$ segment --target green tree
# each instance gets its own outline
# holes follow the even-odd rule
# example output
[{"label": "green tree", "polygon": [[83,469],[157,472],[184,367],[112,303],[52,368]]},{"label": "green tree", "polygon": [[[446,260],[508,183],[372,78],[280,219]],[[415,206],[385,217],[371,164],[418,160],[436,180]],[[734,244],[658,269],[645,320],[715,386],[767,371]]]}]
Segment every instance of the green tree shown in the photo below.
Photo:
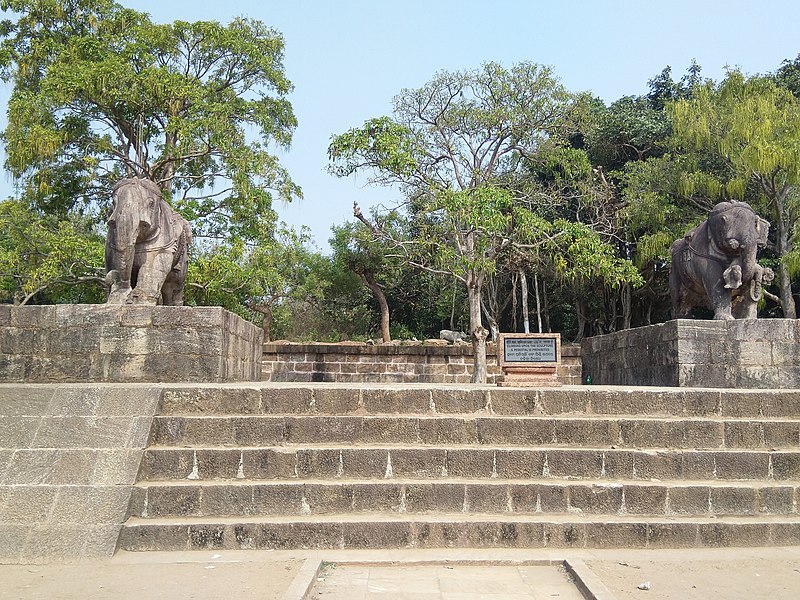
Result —
[{"label": "green tree", "polygon": [[[334,137],[329,148],[333,173],[343,177],[365,169],[372,174],[371,182],[400,186],[412,204],[412,211],[423,217],[413,256],[408,254],[408,260],[420,266],[449,274],[465,283],[468,297],[471,336],[475,360],[473,381],[486,382],[485,342],[487,335],[481,320],[481,295],[486,274],[494,268],[494,259],[510,223],[511,197],[501,184],[521,169],[522,161],[540,148],[563,138],[570,130],[574,104],[548,68],[526,62],[506,69],[492,62],[477,70],[458,72],[441,72],[420,89],[402,91],[394,100],[394,119],[386,117],[369,120],[362,127]],[[410,245],[398,245],[399,249],[410,252]]]},{"label": "green tree", "polygon": [[[633,272],[629,268],[612,275],[620,262],[601,260],[608,256],[606,242],[587,225],[558,218],[559,212],[536,211],[528,197],[529,163],[564,151],[587,107],[582,96],[577,99],[563,88],[548,69],[527,62],[506,69],[490,62],[478,70],[440,74],[418,90],[404,90],[395,100],[395,116],[370,120],[362,127],[333,138],[329,151],[333,172],[343,177],[366,169],[373,183],[400,185],[408,200],[405,208],[410,222],[404,238],[378,233],[379,240],[408,265],[460,280],[466,290],[470,332],[474,356],[473,382],[486,381],[485,343],[488,333],[483,326],[482,312],[494,329],[502,309],[499,303],[483,305],[484,289],[501,265],[524,261],[506,261],[509,252],[519,257],[542,251],[554,257],[555,271],[569,280],[581,272],[588,277],[624,278]],[[571,169],[570,165],[553,159],[550,170]]]},{"label": "green tree", "polygon": [[302,300],[314,293],[312,281],[308,274],[309,238],[307,232],[298,233],[282,225],[276,232],[266,231],[257,244],[247,245],[240,239],[235,239],[232,243],[222,244],[196,252],[190,261],[187,282],[186,302],[190,304],[222,306],[251,320],[257,321],[256,313],[261,315],[265,341],[270,341],[275,313],[293,300]]},{"label": "green tree", "polygon": [[147,14],[127,9],[109,0],[1,0],[0,7],[16,16],[1,25],[0,63],[2,79],[13,84],[4,139],[9,171],[20,180],[25,197],[37,206],[62,217],[74,210],[90,210],[95,216],[107,201],[113,181],[125,176],[143,177],[158,183],[177,208],[192,221],[196,236],[223,238],[228,236],[255,237],[261,220],[274,218],[270,209],[273,197],[288,201],[301,194],[270,149],[275,146],[288,146],[296,123],[287,95],[292,88],[283,71],[283,41],[279,33],[252,19],[239,18],[224,26],[214,21],[153,23]]},{"label": "green tree", "polygon": [[14,16],[0,24],[0,76],[13,87],[3,139],[7,155],[6,167],[18,181],[22,199],[36,212],[70,222],[86,215],[95,226],[104,213],[112,185],[121,177],[142,177],[156,182],[173,205],[191,221],[198,260],[216,257],[193,270],[192,283],[206,291],[194,294],[195,300],[217,301],[240,307],[242,299],[212,293],[215,284],[230,290],[230,283],[199,279],[216,271],[208,266],[218,260],[256,269],[242,277],[262,280],[265,274],[253,260],[251,248],[257,243],[272,247],[276,216],[272,208],[273,198],[289,201],[301,194],[273,153],[275,148],[289,145],[296,123],[287,95],[292,88],[283,71],[283,40],[279,33],[255,20],[240,18],[225,26],[213,21],[153,23],[147,14],[128,9],[110,0],[0,0],[0,8]]},{"label": "green tree", "polygon": [[88,221],[77,216],[61,221],[54,217],[40,214],[21,201],[11,199],[0,202],[0,230],[3,234],[0,238],[0,302],[13,302],[19,304],[26,304],[33,301],[50,302],[60,297],[66,297],[75,302],[90,302],[99,300],[103,295],[104,271],[103,267],[104,239],[94,231]]},{"label": "green tree", "polygon": [[800,102],[786,89],[777,85],[771,78],[763,77],[746,78],[740,71],[731,71],[718,86],[710,83],[698,87],[690,99],[677,101],[672,107],[675,143],[690,151],[707,152],[718,156],[727,170],[721,174],[700,169],[685,173],[680,181],[685,194],[700,189],[709,197],[716,199],[726,197],[743,199],[751,186],[755,187],[770,218],[774,239],[774,252],[780,260],[777,271],[778,295],[785,318],[797,318],[791,283],[792,278],[800,269],[800,251],[796,246],[798,230],[798,186],[800,179]]},{"label": "green tree", "polygon": [[399,225],[396,211],[383,215],[373,214],[371,220],[364,216],[359,206],[354,202],[354,216],[359,222],[348,222],[340,226],[332,226],[333,236],[330,241],[333,252],[333,261],[342,263],[345,268],[356,274],[378,303],[381,317],[380,331],[383,342],[391,342],[390,312],[389,303],[386,296],[386,289],[396,286],[399,276],[399,264],[387,255],[386,248],[380,241],[380,237],[398,237],[391,232]]},{"label": "green tree", "polygon": [[[671,242],[684,234],[687,226],[711,206],[707,199],[681,193],[676,182],[689,163],[688,156],[672,152],[672,117],[667,107],[676,100],[689,98],[695,88],[703,83],[700,66],[693,61],[685,75],[678,80],[673,79],[672,69],[668,66],[648,82],[649,92],[641,96],[624,96],[607,107],[593,110],[586,131],[587,150],[598,175],[593,183],[595,197],[601,201],[589,202],[589,207],[598,207],[602,222],[600,229],[618,247],[618,256],[630,258],[639,269],[644,279],[644,285],[637,289],[624,285],[619,288],[619,295],[603,292],[605,313],[602,328],[606,331],[630,327],[632,323],[649,324],[655,319],[660,320],[668,315],[667,267]],[[691,159],[715,171],[714,162],[695,154]],[[577,296],[585,301],[587,293]],[[621,322],[615,323],[619,311]]]}]

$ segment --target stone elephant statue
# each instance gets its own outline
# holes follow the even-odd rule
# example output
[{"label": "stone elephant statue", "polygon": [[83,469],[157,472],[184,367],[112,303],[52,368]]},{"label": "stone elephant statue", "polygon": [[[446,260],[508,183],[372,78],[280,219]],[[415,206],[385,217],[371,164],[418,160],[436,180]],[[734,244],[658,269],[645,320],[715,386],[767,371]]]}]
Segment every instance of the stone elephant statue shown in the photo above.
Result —
[{"label": "stone elephant statue", "polygon": [[684,318],[694,306],[704,306],[714,310],[714,319],[727,320],[736,318],[753,319],[757,318],[757,306],[762,294],[761,285],[772,281],[774,277],[772,270],[759,265],[756,260],[757,251],[766,246],[769,227],[769,222],[759,217],[747,203],[735,201],[727,201],[716,204],[707,219],[683,238],[675,241],[671,246],[672,263],[670,273],[670,288],[674,318]]},{"label": "stone elephant statue", "polygon": [[149,180],[132,178],[119,181],[114,187],[112,195],[113,205],[109,219],[105,250],[106,281],[109,287],[107,304],[159,304],[178,306],[183,304],[184,287],[188,266],[188,249],[191,242],[191,232],[188,222],[163,199],[160,188]]}]

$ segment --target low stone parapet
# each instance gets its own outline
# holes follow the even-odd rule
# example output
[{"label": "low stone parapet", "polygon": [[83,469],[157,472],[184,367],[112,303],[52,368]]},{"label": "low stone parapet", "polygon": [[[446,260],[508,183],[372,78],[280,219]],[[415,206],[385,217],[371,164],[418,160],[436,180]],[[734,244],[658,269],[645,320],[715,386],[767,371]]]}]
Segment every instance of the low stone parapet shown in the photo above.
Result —
[{"label": "low stone parapet", "polygon": [[661,324],[627,330],[583,340],[582,348],[584,378],[590,376],[595,384],[733,388],[800,388],[800,321],[787,319],[768,319],[720,321],[679,319]]},{"label": "low stone parapet", "polygon": [[98,305],[11,306],[0,304],[0,382],[177,382],[182,381],[215,382],[258,381],[260,374],[262,332],[260,328],[219,307],[198,307]]},{"label": "low stone parapet", "polygon": [[[284,342],[264,343],[263,353],[262,380],[281,382],[403,383],[469,383],[473,368],[472,346],[468,344],[444,345],[429,343],[406,343],[369,345],[362,343],[314,343],[300,344]],[[580,384],[581,370],[580,346],[565,344],[562,348],[562,363],[556,375],[562,384]],[[501,375],[497,360],[495,344],[487,344],[488,381],[493,384]]]}]

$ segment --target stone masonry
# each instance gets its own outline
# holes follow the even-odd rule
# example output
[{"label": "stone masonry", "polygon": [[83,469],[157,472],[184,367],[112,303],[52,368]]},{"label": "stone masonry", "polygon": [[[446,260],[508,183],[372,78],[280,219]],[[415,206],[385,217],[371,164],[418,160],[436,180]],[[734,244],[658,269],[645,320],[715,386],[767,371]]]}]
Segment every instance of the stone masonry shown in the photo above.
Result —
[{"label": "stone masonry", "polygon": [[690,320],[682,319],[590,338],[583,341],[582,351],[584,379],[590,374],[595,384],[694,387],[740,388],[800,388],[800,321],[783,319],[731,320]]},{"label": "stone masonry", "polygon": [[145,385],[22,385],[0,384],[0,563],[72,562],[84,557],[110,556],[114,553],[153,418],[161,393],[161,388]]},{"label": "stone masonry", "polygon": [[262,333],[260,328],[219,307],[196,307],[121,305],[80,305],[20,306],[0,305],[0,382],[178,382],[182,381],[215,382],[256,381],[260,376]]},{"label": "stone masonry", "polygon": [[[299,344],[283,342],[264,343],[262,375],[263,381],[288,382],[392,383],[470,383],[473,362],[471,345],[382,344],[374,345],[351,343],[337,344],[329,343]],[[576,345],[562,345],[562,363],[558,370],[558,380],[566,385],[581,383],[581,348]],[[495,344],[488,344],[487,359],[490,383],[494,383],[501,374],[497,362]]]},{"label": "stone masonry", "polygon": [[129,517],[120,533],[119,548],[131,551],[326,548],[671,548],[800,545],[800,390],[731,390],[581,386],[535,389],[486,386],[353,384],[171,385],[165,389],[131,499]]}]

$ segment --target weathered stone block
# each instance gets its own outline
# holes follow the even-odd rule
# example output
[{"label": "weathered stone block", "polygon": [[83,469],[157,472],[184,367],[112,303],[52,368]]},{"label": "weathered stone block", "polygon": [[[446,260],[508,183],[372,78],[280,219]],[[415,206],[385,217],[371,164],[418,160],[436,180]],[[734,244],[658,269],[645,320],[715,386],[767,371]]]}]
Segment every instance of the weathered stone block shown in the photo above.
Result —
[{"label": "weathered stone block", "polygon": [[653,523],[648,526],[648,546],[652,548],[693,548],[699,546],[698,533],[698,526],[694,523]]},{"label": "weathered stone block", "polygon": [[643,548],[647,546],[649,533],[648,526],[643,523],[588,523],[586,526],[586,534],[588,539],[590,539],[595,547],[610,548]]},{"label": "weathered stone block", "polygon": [[[356,483],[349,486],[352,491],[352,505],[346,510],[369,512],[399,512],[403,500],[404,491],[400,485],[374,485],[370,483]],[[409,510],[406,504],[405,510]]]},{"label": "weathered stone block", "polygon": [[424,451],[414,448],[399,448],[391,451],[392,469],[395,477],[420,478],[440,478],[446,471],[446,449],[428,449]]},{"label": "weathered stone block", "polygon": [[769,486],[758,489],[757,506],[757,512],[767,514],[782,515],[791,514],[795,510],[795,494],[798,488],[791,486]]},{"label": "weathered stone block", "polygon": [[[197,510],[197,514],[204,516],[218,517],[234,515],[239,516],[246,516],[256,514],[278,514],[278,507],[282,507],[287,501],[291,494],[286,493],[282,495],[276,494],[274,486],[257,486],[242,484],[222,484],[218,485],[206,485],[198,489],[198,493],[190,495],[190,501],[195,499],[200,500],[200,491],[203,499],[196,504],[193,502],[185,507],[190,510]],[[286,492],[291,488],[286,486]],[[182,510],[184,506],[179,505]]]},{"label": "weathered stone block", "polygon": [[633,485],[624,485],[625,505],[626,511],[631,514],[652,515],[661,515],[665,514],[667,489],[663,486]]},{"label": "weathered stone block", "polygon": [[[337,450],[321,449],[301,449],[296,452],[293,463],[295,474],[300,478],[316,478],[333,477],[338,473],[340,467],[344,470],[344,460],[343,453]],[[357,452],[352,461],[348,460],[348,465],[353,472],[347,474],[354,476],[361,466],[362,452]],[[366,451],[367,459],[374,458],[372,452]]]},{"label": "weathered stone block", "polygon": [[494,472],[500,478],[528,479],[542,476],[545,455],[545,451],[533,449],[529,450],[514,450],[500,449],[494,452],[493,465]]},{"label": "weathered stone block", "polygon": [[405,485],[405,498],[406,510],[412,512],[440,511],[444,512],[457,513],[464,509],[466,489],[464,484],[448,483],[416,483]]},{"label": "weathered stone block", "polygon": [[569,511],[577,510],[583,513],[593,514],[597,513],[604,514],[615,514],[622,508],[622,498],[623,486],[619,484],[595,485],[576,485],[569,485]]},{"label": "weathered stone block", "polygon": [[543,523],[543,539],[545,547],[554,548],[583,548],[586,546],[587,534],[587,526],[582,523]]},{"label": "weathered stone block", "polygon": [[236,316],[226,317],[227,313],[220,308],[164,307],[137,307],[102,305],[60,305],[49,307],[25,306],[12,307],[9,322],[0,326],[0,355],[7,368],[0,369],[0,381],[186,381],[229,381],[256,380],[259,376],[261,360],[260,330]]},{"label": "weathered stone block", "polygon": [[541,465],[546,476],[567,478],[580,477],[600,477],[603,469],[604,459],[602,452],[591,450],[547,450],[546,455],[546,464]]},{"label": "weathered stone block", "polygon": [[666,514],[698,516],[707,515],[712,511],[710,503],[711,492],[709,486],[689,485],[676,485],[669,488]]},{"label": "weathered stone block", "polygon": [[800,366],[800,356],[797,351],[798,330],[795,321],[782,319],[759,319],[753,320],[711,321],[676,320],[663,324],[622,331],[583,341],[583,373],[592,375],[595,383],[600,384],[737,388],[800,388],[800,368],[795,371],[789,370]]}]

